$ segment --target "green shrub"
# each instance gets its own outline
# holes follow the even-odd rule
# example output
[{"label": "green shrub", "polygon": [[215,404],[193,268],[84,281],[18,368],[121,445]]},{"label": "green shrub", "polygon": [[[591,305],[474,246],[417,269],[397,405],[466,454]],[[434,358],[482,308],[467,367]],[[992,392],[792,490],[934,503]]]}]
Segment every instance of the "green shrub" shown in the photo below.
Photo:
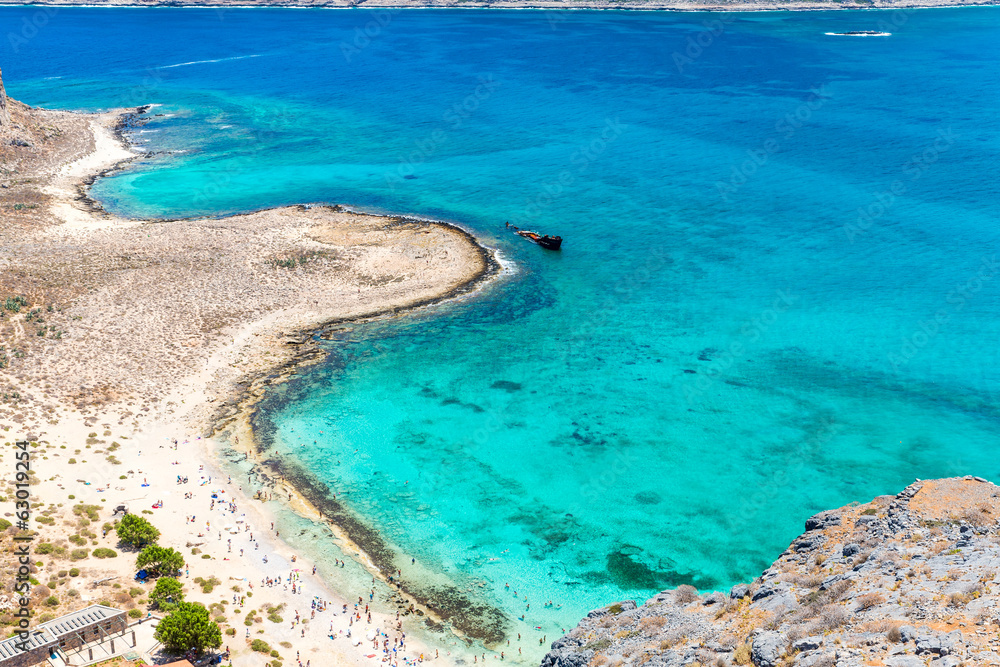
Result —
[{"label": "green shrub", "polygon": [[125,544],[137,547],[143,547],[150,544],[155,544],[161,533],[147,520],[134,514],[126,514],[115,527],[116,532],[120,541]]},{"label": "green shrub", "polygon": [[158,580],[154,589],[149,596],[149,603],[161,609],[168,611],[176,607],[176,605],[183,601],[184,596],[182,584],[176,579],[171,577],[163,577]]},{"label": "green shrub", "polygon": [[87,540],[79,534],[74,534],[68,538],[70,542],[79,546],[87,545]]},{"label": "green shrub", "polygon": [[270,652],[270,656],[276,658],[280,658],[280,653],[276,650],[272,649]]},{"label": "green shrub", "polygon": [[184,560],[182,554],[172,548],[167,548],[156,545],[149,545],[137,556],[136,565],[137,569],[146,569],[155,574],[171,575],[184,567]]},{"label": "green shrub", "polygon": [[118,553],[112,549],[108,548],[97,548],[92,552],[94,557],[99,558],[113,558],[117,557]]},{"label": "green shrub", "polygon": [[0,518],[0,531],[5,531],[6,529],[11,527],[12,523],[6,519]]},{"label": "green shrub", "polygon": [[142,617],[142,612],[138,609],[132,609],[128,611],[128,616],[131,618],[137,619]]},{"label": "green shrub", "polygon": [[51,607],[55,607],[59,605],[59,599],[55,596],[49,596],[44,602],[44,604]]},{"label": "green shrub", "polygon": [[70,554],[70,559],[74,561],[82,560],[87,558],[89,553],[89,549],[73,549]]},{"label": "green shrub", "polygon": [[163,643],[169,651],[174,651],[194,649],[197,653],[207,648],[218,648],[221,644],[221,632],[219,626],[209,618],[209,612],[204,606],[192,603],[180,602],[176,609],[160,622],[154,633],[154,637]]},{"label": "green shrub", "polygon": [[70,577],[75,577],[79,576],[80,572],[81,571],[77,568],[71,568],[68,573]]},{"label": "green shrub", "polygon": [[211,593],[213,589],[221,583],[216,577],[213,576],[208,579],[199,582],[202,588],[203,593],[207,594]]},{"label": "green shrub", "polygon": [[251,642],[251,649],[256,652],[265,653],[270,653],[271,649],[267,642],[259,638],[255,639]]},{"label": "green shrub", "polygon": [[237,631],[233,628],[228,628],[225,630],[225,634],[229,636],[235,636],[236,632]]},{"label": "green shrub", "polygon": [[35,549],[35,553],[45,555],[53,553],[55,548],[53,544],[45,542],[39,544]]}]

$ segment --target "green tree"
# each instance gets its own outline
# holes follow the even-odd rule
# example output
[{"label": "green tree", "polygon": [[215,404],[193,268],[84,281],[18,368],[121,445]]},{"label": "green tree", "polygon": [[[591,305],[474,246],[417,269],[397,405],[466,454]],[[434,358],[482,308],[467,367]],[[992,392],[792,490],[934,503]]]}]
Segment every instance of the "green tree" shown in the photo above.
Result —
[{"label": "green tree", "polygon": [[150,523],[145,519],[134,514],[126,514],[116,526],[116,532],[120,541],[125,544],[135,547],[142,547],[150,544],[154,544],[160,536],[160,532]]},{"label": "green tree", "polygon": [[176,609],[159,623],[154,633],[154,637],[161,642],[168,650],[178,652],[193,649],[200,653],[206,648],[218,648],[221,644],[221,632],[217,623],[211,621],[208,610],[202,605],[194,603],[180,602]]},{"label": "green tree", "polygon": [[170,577],[162,577],[157,580],[156,585],[149,596],[149,602],[164,611],[168,612],[176,608],[179,603],[183,601],[183,586],[177,579]]},{"label": "green tree", "polygon": [[156,545],[148,545],[137,557],[136,565],[137,569],[145,569],[151,573],[171,576],[184,567],[184,559],[182,554],[172,548],[167,548]]}]

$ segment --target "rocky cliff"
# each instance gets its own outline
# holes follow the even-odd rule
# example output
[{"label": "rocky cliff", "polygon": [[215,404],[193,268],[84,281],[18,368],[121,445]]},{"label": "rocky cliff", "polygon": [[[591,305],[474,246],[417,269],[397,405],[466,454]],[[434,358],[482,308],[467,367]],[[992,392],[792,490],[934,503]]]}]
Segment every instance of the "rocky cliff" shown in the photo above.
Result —
[{"label": "rocky cliff", "polygon": [[580,667],[587,665],[714,666],[735,665],[825,667],[956,667],[960,665],[1000,665],[1000,488],[977,477],[916,482],[899,494],[818,514],[806,521],[805,530],[758,579],[725,592],[700,594],[691,586],[665,591],[639,606],[628,600],[592,612],[568,634],[554,643],[542,667]]},{"label": "rocky cliff", "polygon": [[2,70],[0,70],[0,127],[10,124],[10,116],[7,107],[7,100],[2,78]]}]

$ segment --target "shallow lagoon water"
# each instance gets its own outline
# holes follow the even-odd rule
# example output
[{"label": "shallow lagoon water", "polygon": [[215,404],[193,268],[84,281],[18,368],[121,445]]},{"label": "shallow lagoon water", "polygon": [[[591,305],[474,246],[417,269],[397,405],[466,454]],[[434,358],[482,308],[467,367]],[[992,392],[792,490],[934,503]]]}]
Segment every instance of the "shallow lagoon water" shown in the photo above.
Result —
[{"label": "shallow lagoon water", "polygon": [[[591,608],[684,583],[717,590],[759,574],[816,511],[897,491],[917,477],[975,474],[1000,480],[997,463],[1000,300],[997,166],[1000,14],[994,7],[952,10],[739,15],[578,12],[409,11],[394,13],[362,49],[352,42],[374,16],[364,11],[60,9],[28,43],[4,47],[3,67],[9,94],[35,104],[83,110],[152,102],[156,114],[135,138],[153,155],[94,185],[93,194],[118,214],[165,217],[223,213],[298,202],[326,202],[454,220],[501,250],[518,269],[477,296],[401,318],[344,328],[330,342],[330,363],[307,372],[263,403],[261,417],[275,451],[305,467],[431,578],[444,575],[477,600],[499,607],[537,659],[539,637],[551,641]],[[505,232],[504,220],[564,236],[564,252],[550,254]],[[825,32],[880,29],[892,24],[891,38],[848,38]],[[37,9],[3,8],[0,24],[17,27]]]}]

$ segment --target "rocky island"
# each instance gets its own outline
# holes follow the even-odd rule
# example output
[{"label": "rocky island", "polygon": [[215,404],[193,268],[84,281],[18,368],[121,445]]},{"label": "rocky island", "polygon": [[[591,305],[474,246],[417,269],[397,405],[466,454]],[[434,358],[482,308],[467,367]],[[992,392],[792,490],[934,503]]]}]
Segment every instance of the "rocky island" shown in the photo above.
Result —
[{"label": "rocky island", "polygon": [[701,594],[688,585],[665,591],[639,606],[633,601],[622,601],[591,612],[579,625],[553,644],[541,667],[573,667],[632,664],[668,667],[746,665],[762,667],[950,667],[1000,664],[1000,488],[977,476],[915,482],[895,496],[881,496],[868,503],[823,512],[806,520],[805,531],[752,583],[733,586],[730,591]]}]

